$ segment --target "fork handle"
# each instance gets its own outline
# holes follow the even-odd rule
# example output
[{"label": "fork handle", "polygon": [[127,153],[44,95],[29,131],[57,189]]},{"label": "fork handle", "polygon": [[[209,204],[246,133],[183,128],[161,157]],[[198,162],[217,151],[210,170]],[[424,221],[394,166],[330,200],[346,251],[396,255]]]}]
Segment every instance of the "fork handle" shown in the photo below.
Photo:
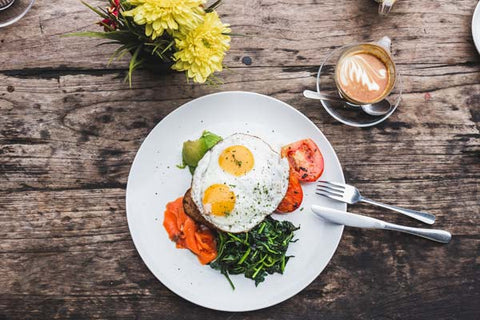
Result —
[{"label": "fork handle", "polygon": [[398,225],[391,223],[385,223],[383,229],[402,232],[418,236],[435,241],[443,243],[448,243],[451,239],[452,235],[448,232],[443,230],[432,229],[416,228]]},{"label": "fork handle", "polygon": [[362,197],[361,196],[360,201],[364,202],[378,206],[395,211],[410,217],[431,225],[435,222],[435,217],[433,214],[402,208],[378,202],[367,198]]}]

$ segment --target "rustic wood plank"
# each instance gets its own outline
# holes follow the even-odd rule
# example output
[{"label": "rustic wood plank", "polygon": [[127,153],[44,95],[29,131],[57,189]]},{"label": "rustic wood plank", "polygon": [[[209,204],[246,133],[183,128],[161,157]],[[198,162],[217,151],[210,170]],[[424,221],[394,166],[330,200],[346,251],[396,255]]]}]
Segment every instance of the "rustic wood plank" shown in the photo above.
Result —
[{"label": "rustic wood plank", "polygon": [[[438,216],[438,226],[453,231],[454,241],[445,247],[403,235],[348,229],[334,258],[320,278],[294,298],[278,306],[259,312],[245,314],[243,318],[303,318],[388,317],[401,318],[415,314],[441,317],[445,315],[473,318],[478,311],[473,301],[479,292],[478,228],[479,165],[480,137],[476,101],[480,88],[476,82],[479,66],[441,66],[425,68],[416,64],[406,76],[406,96],[401,108],[384,124],[368,130],[353,129],[336,123],[315,102],[300,98],[301,89],[314,85],[315,68],[243,68],[227,73],[225,84],[219,88],[183,86],[183,76],[173,75],[168,83],[145,72],[136,77],[133,90],[119,83],[122,71],[87,75],[64,75],[38,79],[27,76],[2,76],[1,80],[14,86],[14,91],[2,87],[0,107],[2,111],[0,139],[3,192],[0,196],[0,219],[5,235],[0,246],[5,294],[0,296],[0,304],[8,313],[9,318],[48,315],[54,317],[143,318],[176,317],[184,310],[192,310],[185,318],[195,318],[195,311],[214,319],[224,318],[226,314],[202,309],[180,299],[160,284],[148,271],[136,252],[129,236],[124,211],[124,189],[130,164],[143,138],[159,120],[180,104],[194,97],[219,90],[250,90],[254,88],[290,103],[315,121],[333,144],[344,167],[347,180],[361,187],[367,195],[410,208],[420,204]],[[359,211],[393,221],[421,226],[405,218],[363,205]],[[420,78],[428,78],[429,82],[422,85]],[[393,149],[395,156],[385,157]],[[415,303],[420,297],[423,302],[420,306]],[[59,260],[64,262],[52,269]],[[467,91],[473,95],[458,94]]]},{"label": "rustic wood plank", "polygon": [[[417,1],[399,1],[389,18],[379,19],[376,13],[376,3],[370,0],[346,1],[331,0],[323,1],[300,0],[296,1],[241,1],[225,0],[219,10],[225,21],[231,24],[234,31],[248,36],[233,38],[232,48],[225,61],[226,65],[231,68],[243,66],[242,57],[249,56],[253,66],[278,66],[319,65],[321,59],[331,48],[354,42],[380,38],[386,34],[393,38],[394,52],[399,63],[410,63],[414,62],[427,64],[444,63],[453,64],[479,61],[478,56],[472,54],[474,47],[470,32],[471,16],[476,2],[469,0],[423,0],[420,5]],[[36,6],[19,24],[0,31],[0,70],[32,69],[33,73],[54,68],[63,70],[86,69],[125,68],[125,61],[106,66],[114,46],[94,47],[103,41],[81,38],[61,37],[67,33],[89,30],[102,30],[95,23],[97,17],[78,1],[65,1],[49,1]],[[102,6],[106,1],[92,0],[90,4]]]},{"label": "rustic wood plank", "polygon": [[[130,318],[134,316],[142,318],[174,317],[180,314],[186,319],[196,319],[199,311],[206,317],[222,319],[228,315],[244,319],[273,318],[285,319],[300,318],[315,319],[321,316],[336,319],[352,317],[363,319],[382,317],[403,318],[407,315],[432,316],[442,318],[447,316],[473,319],[477,313],[475,300],[478,296],[479,260],[468,253],[480,249],[479,237],[456,236],[450,245],[444,246],[411,237],[405,238],[392,233],[369,234],[365,231],[347,229],[338,251],[325,271],[318,279],[298,295],[276,307],[240,315],[205,310],[180,299],[160,284],[148,271],[138,257],[130,240],[94,241],[96,249],[90,250],[87,245],[75,245],[65,250],[2,254],[3,270],[12,275],[4,287],[5,295],[0,298],[0,305],[9,311],[10,319],[26,314],[39,319],[48,314],[58,318]],[[69,261],[52,269],[58,261]],[[77,242],[71,237],[65,237],[66,242]]]},{"label": "rustic wood plank", "polygon": [[[341,126],[327,115],[317,103],[299,97],[302,89],[314,85],[314,72],[302,69],[270,68],[266,70],[257,68],[240,69],[228,74],[228,82],[220,88],[192,86],[190,91],[180,89],[184,78],[180,75],[174,75],[172,83],[165,85],[162,80],[155,80],[149,73],[139,76],[133,90],[119,84],[117,74],[95,75],[62,76],[57,79],[3,78],[6,83],[16,83],[15,91],[9,93],[7,89],[2,94],[1,106],[6,110],[2,130],[5,155],[11,158],[10,168],[16,163],[29,167],[29,171],[38,173],[31,177],[33,184],[23,181],[23,186],[14,179],[14,170],[6,186],[12,185],[10,189],[37,188],[41,186],[34,183],[40,177],[47,179],[44,184],[53,183],[59,188],[74,188],[85,179],[90,183],[113,183],[124,186],[128,167],[141,140],[158,121],[176,107],[194,96],[219,90],[245,90],[249,86],[265,88],[262,92],[289,102],[314,120],[328,136],[340,154],[342,162],[350,161],[357,166],[384,163],[387,171],[390,165],[408,167],[410,161],[421,162],[413,170],[415,175],[428,175],[436,179],[454,179],[461,175],[467,178],[475,177],[475,171],[468,177],[469,171],[476,170],[475,161],[478,150],[478,124],[475,103],[480,87],[475,84],[478,68],[469,68],[465,71],[457,72],[448,67],[449,76],[448,88],[445,84],[445,76],[435,68],[424,69],[424,77],[429,77],[429,91],[435,85],[438,89],[429,92],[430,98],[426,101],[424,92],[407,93],[399,110],[384,124],[368,130],[362,130]],[[85,172],[102,174],[77,177],[77,173],[53,177],[49,171],[59,171],[64,165],[77,167]],[[397,155],[407,157],[399,161],[397,157],[374,159],[383,150],[393,147]],[[391,173],[392,179],[408,178],[409,171],[399,170]],[[381,177],[386,173],[380,168],[366,179]],[[406,91],[412,90],[416,81],[410,81],[407,74]],[[349,151],[364,154],[361,162],[350,155]],[[432,171],[429,164],[432,160],[437,161],[437,171]],[[459,96],[458,91],[469,91],[473,96]],[[452,169],[452,165],[459,169],[443,173],[440,169]],[[256,81],[244,82],[247,76],[253,76]],[[345,136],[352,132],[357,134],[347,137],[351,143],[346,143]],[[50,162],[52,170],[45,169]],[[131,118],[132,111],[139,115]],[[48,101],[42,105],[35,101]],[[19,100],[14,107],[11,101]],[[128,134],[118,135],[119,130]],[[426,159],[418,161],[419,155]],[[40,159],[35,159],[35,154],[40,155]],[[102,166],[105,159],[110,162]]]},{"label": "rustic wood plank", "polygon": [[[348,1],[236,1],[226,0],[220,11],[236,32],[251,35],[234,39],[226,63],[229,69],[221,74],[225,84],[215,87],[186,84],[182,74],[156,75],[141,70],[135,77],[132,90],[122,83],[125,73],[125,60],[105,66],[112,47],[94,47],[97,42],[86,39],[60,37],[67,32],[93,29],[94,16],[77,1],[58,1],[38,2],[31,12],[15,26],[0,30],[0,230],[0,319],[62,319],[66,318],[145,319],[179,318],[240,319],[373,319],[476,319],[480,313],[480,226],[480,107],[479,57],[474,48],[469,29],[475,1],[399,1],[389,17],[378,20],[374,2],[370,0]],[[289,103],[312,119],[330,140],[342,163],[347,181],[356,185],[368,196],[405,207],[427,209],[438,216],[437,226],[451,231],[455,237],[449,245],[440,245],[406,235],[346,228],[337,252],[322,275],[298,295],[283,303],[261,311],[238,314],[218,312],[196,306],[176,296],[155,279],[138,256],[128,231],[124,200],[127,175],[135,153],[148,132],[166,115],[180,105],[202,95],[223,90],[245,90],[267,94]],[[350,128],[336,122],[315,102],[301,97],[301,90],[314,87],[317,66],[329,50],[342,44],[379,38],[386,34],[393,38],[395,55],[404,78],[405,95],[401,106],[388,121],[369,129]],[[417,226],[423,226],[405,217],[368,206],[357,206],[356,211],[395,222]],[[245,66],[243,57],[251,58],[252,63]],[[104,1],[91,0],[94,5]]]}]

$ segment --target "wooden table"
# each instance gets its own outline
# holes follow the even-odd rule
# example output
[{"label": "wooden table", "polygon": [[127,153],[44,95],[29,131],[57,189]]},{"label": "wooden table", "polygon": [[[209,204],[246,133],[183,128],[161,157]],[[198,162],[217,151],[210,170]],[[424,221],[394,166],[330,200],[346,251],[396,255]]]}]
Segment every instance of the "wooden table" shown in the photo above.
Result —
[{"label": "wooden table", "polygon": [[[76,0],[38,1],[31,12],[18,23],[0,32],[0,319],[103,318],[120,319],[305,319],[479,319],[480,312],[480,60],[472,41],[470,23],[476,0],[400,0],[388,18],[378,19],[375,3],[370,0],[281,1],[225,0],[219,11],[235,32],[250,35],[234,39],[225,63],[230,68],[221,74],[225,84],[218,87],[185,84],[184,74],[155,75],[140,70],[135,76],[132,89],[122,82],[126,69],[125,60],[106,65],[113,46],[95,47],[99,42],[88,39],[61,37],[65,33],[99,28],[92,24],[97,18]],[[256,312],[231,314],[204,309],[184,300],[168,290],[149,272],[136,251],[129,233],[125,213],[125,191],[128,172],[138,147],[151,129],[170,112],[182,104],[205,94],[225,90],[242,90],[263,93],[285,101],[304,113],[317,124],[333,145],[343,166],[347,181],[359,187],[367,195],[396,205],[427,210],[438,216],[436,227],[451,230],[454,239],[446,246],[403,234],[347,228],[335,255],[323,273],[300,294],[276,306]],[[315,102],[301,97],[302,89],[314,87],[317,68],[325,54],[333,48],[353,42],[380,38],[385,34],[392,38],[396,60],[404,76],[405,92],[402,104],[388,121],[369,129],[351,128],[336,122]],[[357,212],[416,227],[422,224],[401,216],[369,206],[355,206]],[[104,5],[104,1],[90,0],[93,5]]]}]

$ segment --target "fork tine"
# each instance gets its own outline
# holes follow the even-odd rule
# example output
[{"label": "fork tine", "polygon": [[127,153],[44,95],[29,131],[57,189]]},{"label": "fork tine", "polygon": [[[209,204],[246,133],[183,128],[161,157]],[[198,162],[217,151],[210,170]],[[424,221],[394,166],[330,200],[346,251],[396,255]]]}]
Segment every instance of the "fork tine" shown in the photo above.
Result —
[{"label": "fork tine", "polygon": [[318,195],[319,195],[329,198],[339,201],[343,201],[342,197],[337,196],[330,193],[325,192],[317,190],[316,193]]},{"label": "fork tine", "polygon": [[325,186],[317,186],[316,190],[321,191],[327,192],[338,196],[343,197],[344,194],[343,191],[342,191],[335,189],[330,188]]},{"label": "fork tine", "polygon": [[342,193],[344,192],[345,188],[342,187],[342,188],[336,186],[330,183],[323,181],[318,181],[317,187],[324,187],[329,188],[333,190],[335,190]]},{"label": "fork tine", "polygon": [[344,189],[346,185],[341,183],[328,181],[322,180],[318,180],[317,182],[328,184],[330,185]]}]

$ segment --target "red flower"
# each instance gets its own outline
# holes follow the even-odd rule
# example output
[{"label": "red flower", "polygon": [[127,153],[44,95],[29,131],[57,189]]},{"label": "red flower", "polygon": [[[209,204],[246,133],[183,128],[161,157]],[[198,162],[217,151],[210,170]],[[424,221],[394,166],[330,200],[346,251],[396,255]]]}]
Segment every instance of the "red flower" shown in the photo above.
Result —
[{"label": "red flower", "polygon": [[111,29],[115,30],[117,29],[117,25],[116,20],[114,17],[118,17],[120,8],[120,0],[113,0],[113,2],[111,6],[107,8],[107,11],[111,17],[103,19],[99,24],[105,27],[105,31],[111,31]]}]

